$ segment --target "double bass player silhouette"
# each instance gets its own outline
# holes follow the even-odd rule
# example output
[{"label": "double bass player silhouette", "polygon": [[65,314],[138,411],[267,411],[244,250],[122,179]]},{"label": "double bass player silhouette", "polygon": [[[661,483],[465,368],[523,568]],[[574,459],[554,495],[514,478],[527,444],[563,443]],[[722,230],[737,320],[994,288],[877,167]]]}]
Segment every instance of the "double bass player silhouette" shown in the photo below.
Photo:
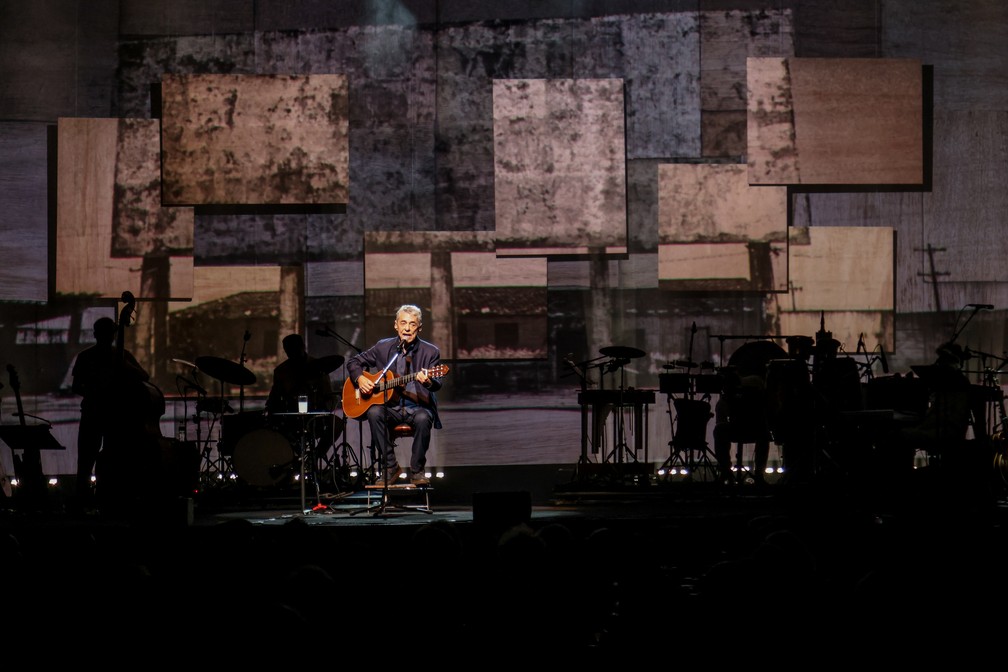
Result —
[{"label": "double bass player silhouette", "polygon": [[[109,509],[131,505],[141,489],[141,484],[157,454],[158,445],[151,441],[151,417],[156,414],[155,422],[163,412],[163,396],[158,407],[157,394],[152,394],[149,374],[124,346],[124,330],[136,305],[131,293],[125,291],[118,323],[107,317],[97,319],[94,326],[96,344],[79,353],[72,371],[73,379],[72,390],[82,396],[78,443],[78,462],[76,474],[76,495],[78,508]],[[95,476],[95,487],[91,487],[92,470]]]}]

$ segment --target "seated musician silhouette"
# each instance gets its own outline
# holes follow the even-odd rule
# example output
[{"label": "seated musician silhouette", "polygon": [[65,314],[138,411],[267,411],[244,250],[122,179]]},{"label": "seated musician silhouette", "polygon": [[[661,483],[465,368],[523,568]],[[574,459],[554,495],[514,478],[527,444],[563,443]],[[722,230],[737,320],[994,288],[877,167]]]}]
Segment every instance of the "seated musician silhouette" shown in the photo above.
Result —
[{"label": "seated musician silhouette", "polygon": [[753,459],[754,466],[751,478],[755,484],[765,484],[764,475],[769,455],[770,431],[767,422],[765,384],[764,378],[751,374],[743,375],[733,367],[727,367],[723,373],[723,392],[715,406],[715,425],[713,431],[715,457],[718,465],[720,482],[724,484],[734,483],[735,479],[731,471],[732,460],[731,447],[733,443],[755,443]]},{"label": "seated musician silhouette", "polygon": [[[282,346],[287,358],[274,368],[272,385],[266,403],[266,409],[269,414],[286,413],[297,413],[299,409],[298,401],[301,396],[307,397],[309,412],[333,411],[336,403],[332,384],[328,372],[317,366],[318,360],[308,353],[303,336],[293,333],[283,337]],[[334,442],[334,419],[330,416],[322,416],[311,423],[311,442],[318,456],[325,455]],[[295,447],[300,445],[299,434],[303,429],[299,422],[290,422],[291,418],[284,418],[287,422],[279,423],[287,437]]]},{"label": "seated musician silhouette", "polygon": [[928,407],[923,416],[917,421],[896,428],[888,437],[885,458],[887,463],[898,472],[906,472],[912,469],[916,453],[923,450],[931,459],[939,460],[950,451],[958,450],[966,436],[972,418],[971,405],[971,384],[961,368],[967,358],[962,347],[952,341],[941,345],[936,351],[937,357],[933,365],[913,367],[914,372],[923,380],[929,391]]},{"label": "seated musician silhouette", "polygon": [[327,372],[312,366],[316,359],[308,353],[304,340],[299,334],[293,333],[284,337],[282,344],[287,359],[274,368],[272,386],[267,399],[266,408],[271,413],[289,413],[298,411],[298,400],[301,395],[308,397],[309,411],[331,411],[336,407],[332,384]]}]

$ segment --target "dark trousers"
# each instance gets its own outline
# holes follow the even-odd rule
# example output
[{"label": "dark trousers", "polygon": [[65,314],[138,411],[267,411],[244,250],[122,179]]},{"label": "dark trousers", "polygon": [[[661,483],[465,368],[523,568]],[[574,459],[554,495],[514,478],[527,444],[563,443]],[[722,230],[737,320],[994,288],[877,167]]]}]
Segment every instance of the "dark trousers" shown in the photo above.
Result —
[{"label": "dark trousers", "polygon": [[372,405],[367,411],[367,418],[371,434],[372,447],[377,451],[377,456],[382,459],[384,468],[395,467],[398,463],[393,442],[390,437],[390,429],[404,422],[410,424],[414,429],[414,433],[409,466],[412,474],[422,472],[426,464],[426,454],[429,448],[433,421],[431,412],[422,407],[413,407]]},{"label": "dark trousers", "polygon": [[77,453],[77,462],[75,488],[75,492],[78,497],[89,499],[92,493],[91,478],[98,456],[103,444],[104,434],[104,421],[94,413],[82,412],[78,430]]}]

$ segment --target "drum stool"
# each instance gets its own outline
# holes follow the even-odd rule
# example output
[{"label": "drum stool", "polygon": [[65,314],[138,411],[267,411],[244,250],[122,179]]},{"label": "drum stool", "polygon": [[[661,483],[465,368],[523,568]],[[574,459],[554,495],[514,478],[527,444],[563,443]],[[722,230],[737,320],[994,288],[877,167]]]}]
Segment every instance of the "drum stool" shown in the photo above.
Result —
[{"label": "drum stool", "polygon": [[[376,513],[381,513],[384,509],[391,508],[403,510],[413,510],[429,514],[433,514],[430,504],[430,487],[418,487],[410,483],[383,485],[380,479],[378,483],[365,485],[365,490],[367,494],[367,510],[372,510],[371,501],[373,494],[380,498],[380,504],[375,505]],[[414,436],[414,427],[406,423],[401,423],[389,429],[389,438],[394,448],[398,438],[408,438]],[[392,504],[392,496],[401,497],[409,496],[413,497],[422,496],[423,504]]]}]

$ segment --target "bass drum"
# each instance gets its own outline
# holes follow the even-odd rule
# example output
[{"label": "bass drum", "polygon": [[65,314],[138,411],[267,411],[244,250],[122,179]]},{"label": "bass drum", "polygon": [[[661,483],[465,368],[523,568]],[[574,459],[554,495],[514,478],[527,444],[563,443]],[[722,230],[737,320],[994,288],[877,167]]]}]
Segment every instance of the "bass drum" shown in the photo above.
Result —
[{"label": "bass drum", "polygon": [[292,480],[294,475],[298,470],[297,460],[291,444],[285,436],[279,432],[268,428],[262,428],[247,433],[238,440],[233,451],[232,464],[239,479],[249,485],[260,487],[275,487]]},{"label": "bass drum", "polygon": [[729,357],[728,366],[736,370],[740,378],[754,376],[765,379],[768,363],[773,360],[782,360],[788,358],[788,354],[779,346],[775,342],[768,341],[753,341],[745,343],[741,346]]},{"label": "bass drum", "polygon": [[221,416],[221,436],[218,446],[219,455],[228,456],[233,455],[236,446],[241,439],[249,433],[267,426],[267,419],[262,411],[250,411]]},{"label": "bass drum", "polygon": [[997,431],[991,437],[994,470],[995,476],[999,481],[1002,492],[1008,492],[1008,440],[1003,431]]}]

